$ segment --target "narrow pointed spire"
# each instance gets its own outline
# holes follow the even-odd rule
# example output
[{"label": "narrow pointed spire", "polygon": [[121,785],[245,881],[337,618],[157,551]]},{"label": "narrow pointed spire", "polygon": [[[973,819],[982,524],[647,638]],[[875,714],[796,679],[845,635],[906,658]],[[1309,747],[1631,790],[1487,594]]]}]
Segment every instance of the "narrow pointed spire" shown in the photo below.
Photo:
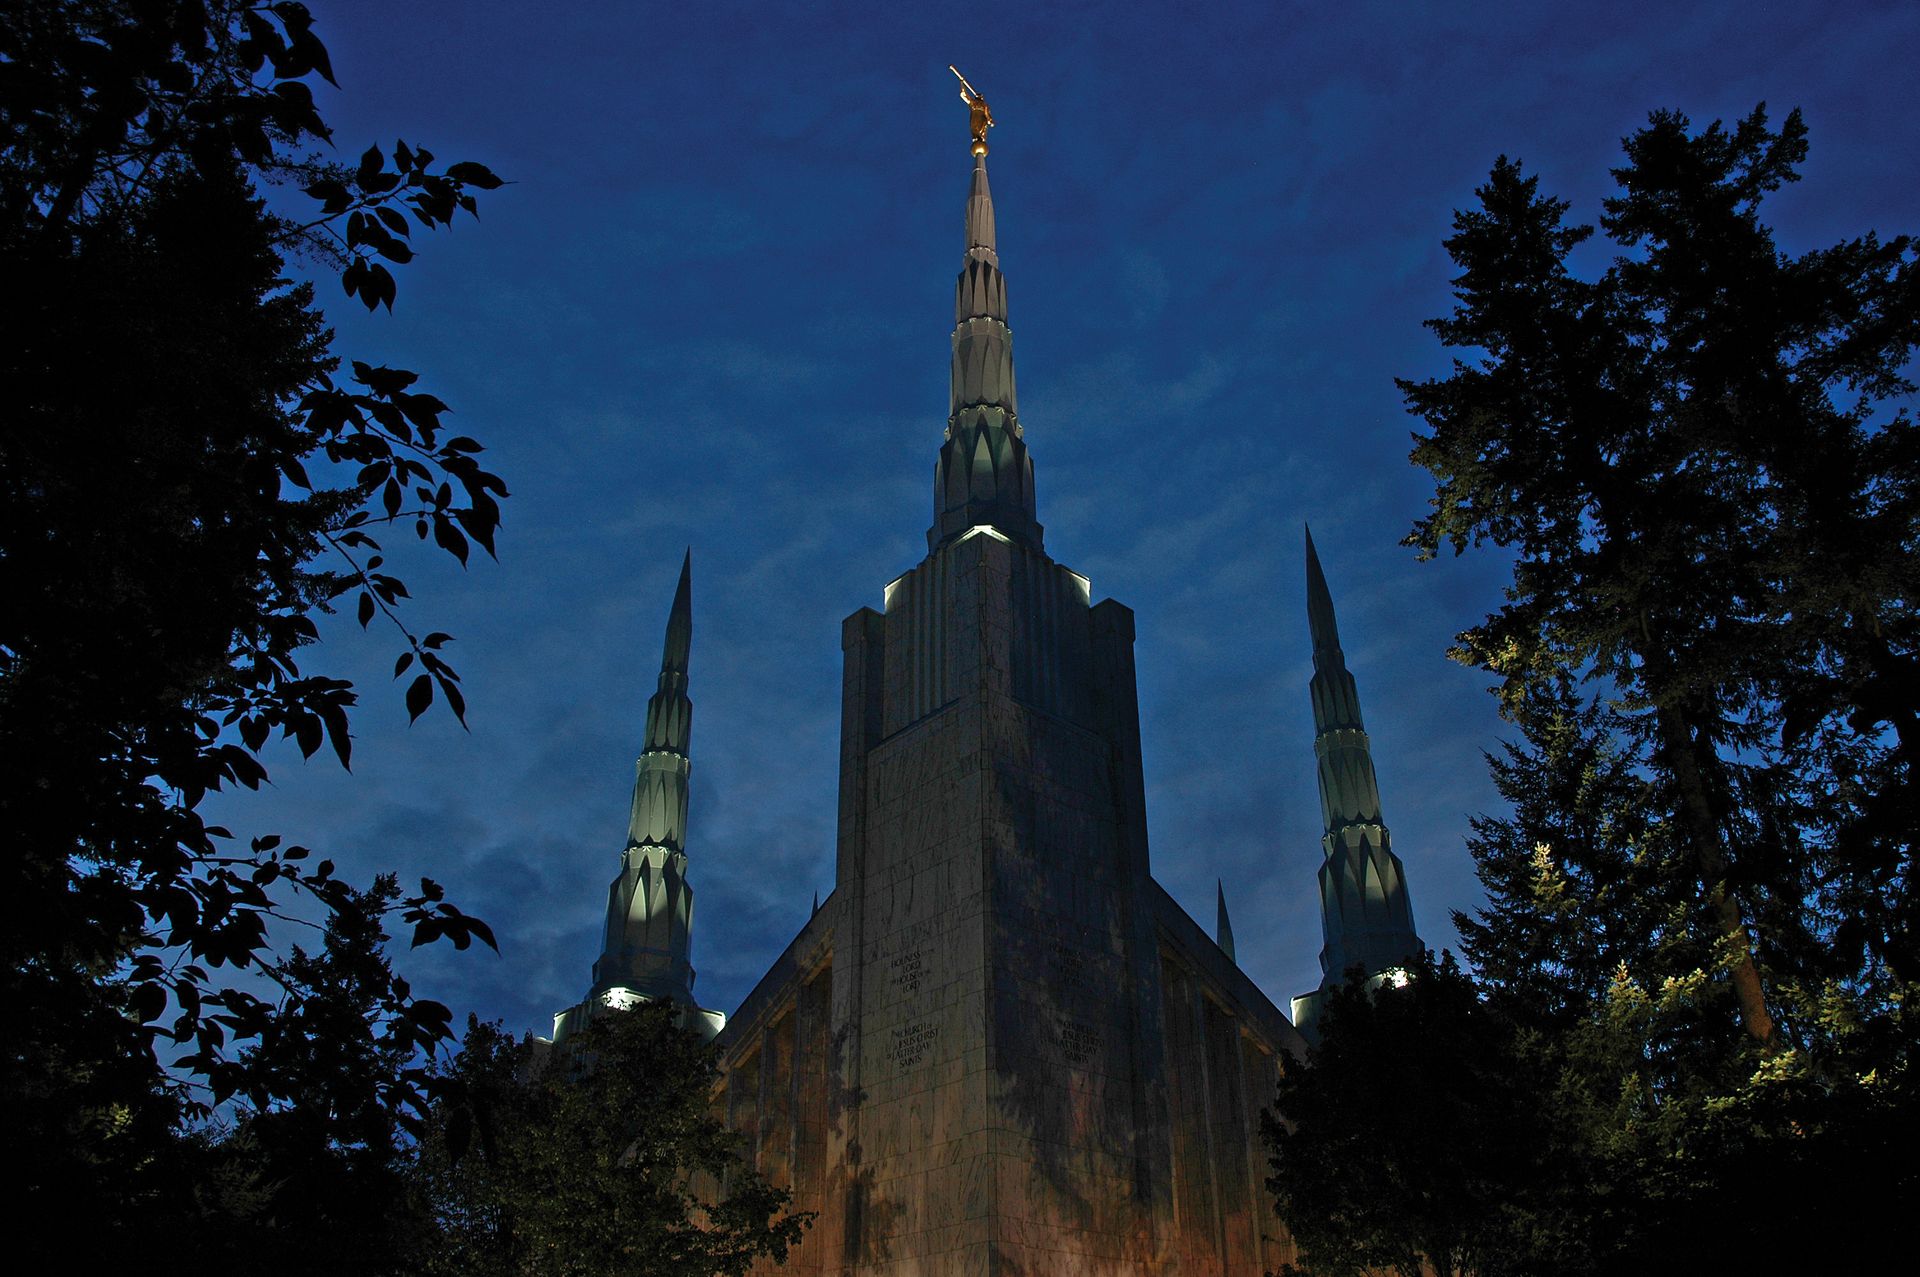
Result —
[{"label": "narrow pointed spire", "polygon": [[971,260],[997,261],[997,252],[995,219],[984,154],[975,157],[970,190],[966,207],[965,229],[966,233],[966,256]]},{"label": "narrow pointed spire", "polygon": [[966,246],[955,292],[955,326],[952,333],[950,414],[936,465],[934,481],[934,519],[927,536],[930,551],[982,525],[991,526],[1009,538],[1039,548],[1043,531],[1036,518],[1032,463],[1017,412],[1006,281],[998,263],[996,218],[986,166],[984,131],[991,121],[983,100],[967,86],[962,93],[974,115],[973,163],[965,212]]},{"label": "narrow pointed spire", "polygon": [[1237,963],[1234,938],[1224,894],[1223,883],[1217,878],[1217,910],[1216,941],[1219,947],[1229,960]]},{"label": "narrow pointed spire", "polygon": [[595,966],[594,997],[619,988],[644,997],[667,997],[690,1002],[694,973],[689,959],[693,892],[686,878],[686,843],[692,702],[687,694],[692,628],[690,550],[684,560],[668,622],[658,685],[647,706],[645,742],[636,767],[627,839],[620,872],[610,887],[603,954]]},{"label": "narrow pointed spire", "polygon": [[1323,652],[1338,656],[1340,652],[1339,636],[1331,597],[1309,526],[1305,526],[1305,547],[1307,586],[1307,605],[1310,633],[1315,663],[1318,667]]},{"label": "narrow pointed spire", "polygon": [[694,895],[687,877],[686,839],[692,703],[687,693],[692,633],[691,550],[686,553],[668,619],[657,687],[647,704],[644,745],[636,763],[627,837],[618,872],[609,886],[602,947],[585,1000],[555,1017],[555,1043],[569,1038],[605,1009],[665,999],[683,1007],[683,1023],[710,1038],[724,1024],[725,1016],[698,1007],[692,992],[695,976],[690,955]]},{"label": "narrow pointed spire", "polygon": [[[1371,976],[1412,961],[1424,948],[1414,929],[1403,864],[1392,849],[1390,833],[1382,816],[1377,777],[1361,713],[1356,681],[1347,668],[1340,644],[1331,595],[1309,531],[1306,538],[1307,606],[1314,670],[1309,684],[1314,718],[1318,782],[1323,812],[1323,860],[1318,872],[1324,944],[1320,957],[1323,974],[1321,992],[1344,982],[1350,969],[1357,966]],[[1312,1018],[1318,1015],[1319,993],[1295,999],[1296,1025],[1311,1036]]]}]

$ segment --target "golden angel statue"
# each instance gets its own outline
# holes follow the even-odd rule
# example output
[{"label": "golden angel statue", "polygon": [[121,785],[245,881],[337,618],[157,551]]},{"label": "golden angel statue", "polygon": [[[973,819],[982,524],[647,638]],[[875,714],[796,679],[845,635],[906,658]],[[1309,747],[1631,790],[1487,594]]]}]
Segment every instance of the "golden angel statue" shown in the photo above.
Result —
[{"label": "golden angel statue", "polygon": [[990,109],[985,99],[951,63],[949,68],[960,82],[962,99],[969,108],[973,155],[984,156],[988,149],[986,139],[988,130],[994,123]]}]

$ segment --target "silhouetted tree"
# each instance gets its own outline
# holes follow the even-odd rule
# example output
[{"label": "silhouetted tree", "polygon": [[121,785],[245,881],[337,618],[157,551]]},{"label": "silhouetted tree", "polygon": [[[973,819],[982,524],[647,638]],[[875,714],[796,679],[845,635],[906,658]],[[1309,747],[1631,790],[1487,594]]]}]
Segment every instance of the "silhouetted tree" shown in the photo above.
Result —
[{"label": "silhouetted tree", "polygon": [[[442,227],[498,179],[478,164],[436,169],[430,153],[401,144],[342,165],[309,151],[329,139],[309,85],[333,74],[303,5],[212,0],[23,0],[0,10],[0,383],[0,597],[0,822],[13,840],[0,869],[0,969],[11,1034],[0,1064],[0,1114],[15,1148],[13,1209],[45,1219],[131,1217],[174,1194],[200,1147],[168,1142],[181,1123],[230,1098],[248,1076],[236,1053],[276,1031],[283,1004],[223,977],[225,967],[286,979],[272,920],[300,892],[325,915],[359,899],[302,848],[206,825],[197,808],[207,792],[266,779],[257,754],[275,733],[349,761],[351,685],[304,667],[317,613],[348,599],[364,625],[381,614],[399,626],[408,705],[417,716],[438,695],[459,715],[464,707],[442,634],[416,635],[398,616],[407,594],[372,538],[395,523],[465,560],[470,540],[491,550],[504,486],[474,460],[480,445],[443,430],[444,403],[415,389],[415,374],[354,361],[346,380],[310,287],[288,277],[289,253],[338,268],[345,290],[370,308],[393,303],[392,263],[409,260],[410,226]],[[492,941],[485,927],[426,890],[392,904],[416,940]],[[445,1038],[449,1013],[388,983],[392,1015],[416,1044]],[[255,188],[292,180],[316,201],[305,221],[268,212]],[[425,1101],[403,1069],[393,1114],[415,1121]],[[22,1229],[22,1245],[67,1249],[67,1238]]]},{"label": "silhouetted tree", "polygon": [[1483,1002],[1449,954],[1436,963],[1429,954],[1396,979],[1372,983],[1355,979],[1332,993],[1319,1023],[1321,1037],[1304,1062],[1284,1070],[1274,1109],[1263,1114],[1263,1133],[1272,1155],[1269,1188],[1301,1254],[1296,1273],[1333,1277],[1388,1271],[1408,1277],[1590,1271],[1590,1241],[1579,1233],[1582,1215],[1557,1208],[1577,1177],[1575,1159],[1556,1154],[1544,1108],[1547,1078],[1535,1073],[1516,1042],[1513,1026]]},{"label": "silhouetted tree", "polygon": [[318,953],[295,946],[273,974],[285,991],[261,1035],[232,1062],[235,1096],[224,1128],[203,1133],[196,1148],[202,1185],[219,1185],[173,1222],[173,1252],[200,1272],[228,1265],[283,1273],[400,1272],[423,1247],[431,1227],[407,1176],[413,1148],[401,1119],[409,1107],[410,1071],[422,1067],[421,1054],[439,1036],[438,1026],[418,1023],[405,981],[394,974],[386,956],[388,918],[397,911],[401,893],[393,877],[383,875],[366,892],[341,890]]},{"label": "silhouetted tree", "polygon": [[679,1008],[660,1001],[601,1017],[554,1058],[537,1057],[492,1026],[471,1021],[462,1051],[445,1070],[444,1097],[420,1151],[418,1179],[437,1228],[420,1271],[453,1275],[542,1273],[558,1277],[739,1277],[763,1257],[780,1264],[811,1222],[811,1213],[785,1213],[790,1194],[771,1185],[741,1159],[741,1140],[710,1108],[715,1072],[711,1050],[678,1024]]},{"label": "silhouetted tree", "polygon": [[1622,252],[1595,280],[1576,276],[1568,257],[1593,229],[1565,223],[1566,206],[1503,157],[1446,244],[1458,266],[1455,313],[1431,324],[1446,345],[1479,353],[1439,380],[1401,383],[1410,409],[1429,425],[1412,456],[1439,480],[1433,510],[1409,538],[1424,554],[1491,541],[1515,556],[1509,602],[1462,638],[1458,656],[1497,675],[1507,704],[1566,674],[1596,679],[1618,698],[1618,727],[1632,738],[1664,830],[1687,860],[1716,954],[1708,978],[1729,983],[1746,1036],[1762,1055],[1808,1048],[1823,1038],[1820,989],[1844,984],[1862,1015],[1891,1014],[1903,1002],[1913,915],[1912,720],[1920,670],[1920,436],[1907,412],[1905,366],[1920,335],[1920,269],[1908,238],[1856,240],[1796,256],[1781,252],[1758,214],[1767,195],[1795,178],[1807,144],[1797,112],[1775,131],[1759,109],[1734,126],[1695,131],[1681,115],[1662,111],[1630,138],[1600,225]]},{"label": "silhouetted tree", "polygon": [[[1654,776],[1610,706],[1581,700],[1564,680],[1509,707],[1523,735],[1491,762],[1510,814],[1476,819],[1469,845],[1489,901],[1477,916],[1454,915],[1490,1005],[1518,1029],[1514,1040],[1539,1084],[1557,1161],[1579,1167],[1580,1191],[1560,1195],[1553,1209],[1564,1227],[1588,1240],[1581,1252],[1601,1270],[1818,1270],[1845,1256],[1870,1254],[1876,1224],[1920,1188],[1920,1178],[1895,1151],[1916,1134],[1909,1056],[1898,1017],[1859,1014],[1860,993],[1833,985],[1820,991],[1825,1007],[1798,1008],[1788,1022],[1825,1020],[1802,1048],[1755,1067],[1737,1032],[1732,990],[1715,979],[1714,933],[1685,856],[1667,827]],[[1513,1185],[1517,1197],[1534,1191],[1531,1181]]]},{"label": "silhouetted tree", "polygon": [[[1661,111],[1630,138],[1600,225],[1618,254],[1590,279],[1574,271],[1573,252],[1595,234],[1505,157],[1453,225],[1456,309],[1430,327],[1461,355],[1447,377],[1400,385],[1427,428],[1412,456],[1437,479],[1433,508],[1408,539],[1426,555],[1492,542],[1513,559],[1505,605],[1461,637],[1454,657],[1487,670],[1520,739],[1489,761],[1510,812],[1477,820],[1470,842],[1489,905],[1456,921],[1483,987],[1429,973],[1406,990],[1348,996],[1307,1066],[1291,1074],[1275,1189],[1314,1271],[1335,1271],[1353,1255],[1489,1271],[1812,1271],[1857,1254],[1917,1187],[1897,1149],[1914,1135],[1915,712],[1920,702],[1920,434],[1910,416],[1907,368],[1920,334],[1920,269],[1911,240],[1864,237],[1797,256],[1779,251],[1759,209],[1805,159],[1805,130],[1796,112],[1775,129],[1759,109],[1730,128]],[[1493,1156],[1459,1116],[1484,1104],[1486,1120],[1527,1129],[1537,1151]]]}]

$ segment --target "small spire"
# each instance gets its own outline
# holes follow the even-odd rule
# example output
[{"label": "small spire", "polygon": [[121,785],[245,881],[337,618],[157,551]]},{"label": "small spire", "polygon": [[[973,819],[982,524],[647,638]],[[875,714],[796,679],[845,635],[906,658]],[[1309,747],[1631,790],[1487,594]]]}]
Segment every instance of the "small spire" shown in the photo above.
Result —
[{"label": "small spire", "polygon": [[1308,526],[1305,530],[1305,541],[1307,584],[1307,608],[1314,659],[1317,667],[1323,652],[1339,655],[1340,643],[1331,596]]},{"label": "small spire", "polygon": [[1237,963],[1234,939],[1224,894],[1223,883],[1217,878],[1217,913],[1216,940],[1219,947],[1229,960]]},{"label": "small spire", "polygon": [[817,914],[819,910],[819,897],[817,887],[813,893],[812,913]]},{"label": "small spire", "polygon": [[683,560],[683,565],[668,621],[662,661],[662,672],[687,673],[689,665],[692,625],[690,565],[690,546]]},{"label": "small spire", "polygon": [[[692,624],[690,550],[686,553],[669,618],[658,685],[647,704],[644,745],[636,761],[627,835],[617,874],[609,885],[603,944],[586,1001],[556,1018],[556,1041],[574,1032],[607,1006],[662,999],[693,1008],[694,969],[690,958],[694,892],[688,879],[687,831],[692,703],[687,693]],[[707,1017],[698,1022],[716,1029],[721,1020]]]}]

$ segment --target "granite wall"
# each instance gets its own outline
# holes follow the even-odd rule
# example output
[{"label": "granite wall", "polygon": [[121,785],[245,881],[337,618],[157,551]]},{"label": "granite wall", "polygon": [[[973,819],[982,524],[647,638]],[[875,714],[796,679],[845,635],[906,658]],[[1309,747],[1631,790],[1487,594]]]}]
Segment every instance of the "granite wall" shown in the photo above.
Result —
[{"label": "granite wall", "polygon": [[851,1277],[931,1275],[1262,1273],[1286,1257],[1264,1197],[1256,1121],[1283,1055],[1299,1043],[1287,1021],[1150,878],[1129,611],[1113,601],[1090,607],[1087,582],[1034,549],[986,529],[946,544],[887,589],[885,614],[864,610],[846,621],[838,886],[722,1033],[724,1112],[749,1141],[756,1164],[821,1216],[788,1268]]}]

